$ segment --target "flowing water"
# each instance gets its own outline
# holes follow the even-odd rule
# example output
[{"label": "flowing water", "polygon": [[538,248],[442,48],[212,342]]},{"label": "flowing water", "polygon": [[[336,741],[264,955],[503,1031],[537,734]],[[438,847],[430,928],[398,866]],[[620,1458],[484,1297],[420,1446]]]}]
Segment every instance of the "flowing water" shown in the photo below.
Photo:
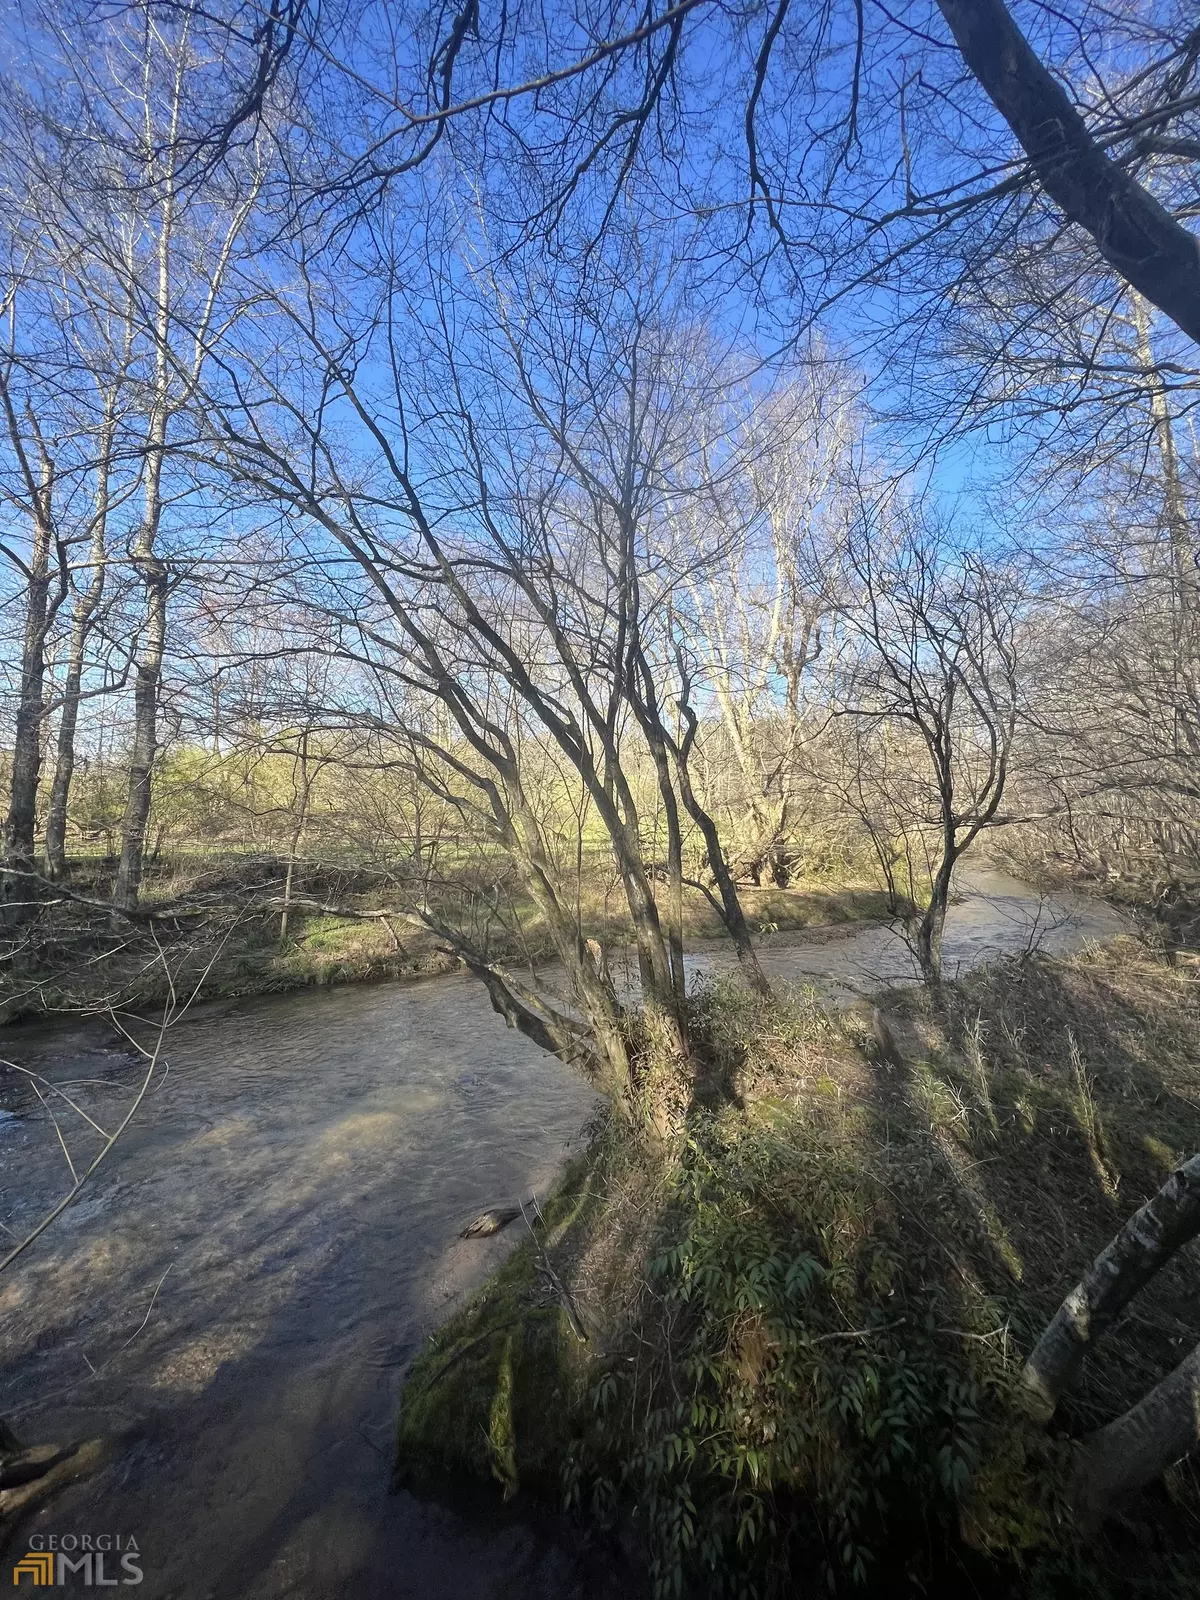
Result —
[{"label": "flowing water", "polygon": [[[457,1231],[481,1209],[547,1189],[598,1102],[580,1078],[506,1029],[473,979],[453,977],[414,986],[346,989],[199,1007],[168,1034],[168,1070],[79,1200],[8,1274],[0,1291],[0,1413],[43,1439],[129,1432],[106,1468],[60,1495],[21,1531],[132,1534],[142,1550],[146,1597],[570,1595],[575,1580],[566,1551],[523,1525],[482,1531],[451,1513],[387,1493],[400,1369],[428,1331],[502,1260],[517,1229],[488,1240],[458,1241]],[[101,1126],[112,1127],[128,1103],[140,1064],[83,1030],[16,1031],[0,1049],[63,1085]],[[61,1194],[67,1172],[46,1112],[26,1091],[17,1102],[23,1113],[0,1131],[0,1221],[21,1233]]]},{"label": "flowing water", "polygon": [[[570,1543],[556,1528],[474,1518],[387,1492],[399,1375],[425,1334],[501,1261],[516,1233],[461,1242],[457,1231],[478,1211],[547,1188],[598,1104],[575,1074],[505,1028],[471,979],[454,976],[417,985],[315,992],[197,1007],[168,1035],[162,1072],[132,1125],[76,1203],[1,1280],[0,1412],[37,1440],[107,1435],[118,1440],[106,1464],[31,1516],[8,1555],[14,1560],[27,1534],[107,1533],[138,1541],[147,1600],[323,1600],[338,1597],[523,1597],[620,1592],[614,1576],[582,1573]],[[977,868],[947,924],[946,972],[1040,940],[1057,950],[1120,931],[1117,915],[1098,903],[1070,900],[1052,906],[1004,875]],[[117,1039],[80,1025],[9,1030],[0,1051],[66,1089],[102,1128],[118,1122],[139,1078],[139,1063]],[[13,1073],[0,1076],[0,1223],[20,1236],[64,1190],[67,1171],[48,1110]],[[873,927],[826,936],[774,937],[762,951],[768,971],[848,995],[912,976],[911,958],[893,932]],[[94,1154],[100,1139],[63,1106],[59,1116],[77,1163]],[[726,951],[698,951],[693,970],[724,964]]]},{"label": "flowing water", "polygon": [[[985,962],[1033,948],[1059,954],[1076,948],[1088,940],[1108,939],[1125,930],[1128,924],[1113,907],[1101,901],[1068,893],[1042,896],[1004,871],[972,862],[960,872],[954,901],[947,916],[942,952],[943,975],[948,979]],[[886,926],[857,927],[851,925],[829,929],[824,936],[768,934],[760,949],[761,964],[769,974],[797,983],[811,983],[837,1000],[867,995],[885,985],[917,982],[919,974],[916,961],[899,933]],[[728,946],[715,945],[692,958],[697,970],[729,963]]]}]

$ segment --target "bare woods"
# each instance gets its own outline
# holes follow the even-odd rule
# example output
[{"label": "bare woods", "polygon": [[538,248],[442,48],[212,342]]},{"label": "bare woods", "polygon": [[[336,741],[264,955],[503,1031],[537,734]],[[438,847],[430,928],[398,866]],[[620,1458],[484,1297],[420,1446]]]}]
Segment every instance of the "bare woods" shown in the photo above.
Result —
[{"label": "bare woods", "polygon": [[[266,919],[282,947],[318,912],[420,929],[474,972],[509,1023],[591,1074],[634,1128],[671,1129],[660,1073],[699,1070],[683,965],[690,908],[700,903],[731,942],[747,985],[766,997],[749,897],[808,878],[871,877],[935,994],[955,871],[966,851],[1003,847],[1037,869],[1119,889],[1185,937],[1200,867],[1200,608],[1196,534],[1200,36],[1181,7],[927,6],[917,18],[850,4],[743,14],[713,0],[637,9],[613,3],[350,11],[139,0],[118,10],[30,0],[7,9],[0,134],[0,542],[4,643],[3,956],[16,982],[139,940],[182,938],[215,910]],[[1122,1233],[1051,1324],[1029,1369],[1044,1412],[1110,1311],[1196,1230],[1190,1162]],[[1102,1511],[1130,1437],[1144,1482],[1195,1441],[1181,1419],[1196,1392],[1192,1356],[1135,1417],[1089,1444],[1085,1503]],[[618,906],[641,980],[636,1009],[614,983],[596,914]],[[569,984],[552,996],[511,959],[533,920]],[[181,856],[221,869],[197,899],[163,865]]]}]

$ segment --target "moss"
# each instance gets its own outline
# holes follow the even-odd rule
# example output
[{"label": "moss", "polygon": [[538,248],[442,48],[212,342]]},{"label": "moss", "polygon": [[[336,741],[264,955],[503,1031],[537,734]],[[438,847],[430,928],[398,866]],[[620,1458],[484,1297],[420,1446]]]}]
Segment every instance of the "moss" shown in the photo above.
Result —
[{"label": "moss", "polygon": [[504,1499],[508,1499],[520,1488],[516,1460],[516,1429],[514,1411],[514,1390],[513,1357],[515,1340],[519,1357],[523,1341],[520,1328],[505,1333],[496,1375],[488,1424],[487,1439],[488,1452],[493,1474],[504,1487]]},{"label": "moss", "polygon": [[573,1435],[591,1361],[591,1348],[578,1340],[559,1298],[540,1269],[547,1244],[560,1256],[570,1250],[595,1213],[595,1194],[590,1182],[590,1161],[575,1163],[543,1207],[536,1240],[527,1237],[477,1295],[433,1337],[411,1369],[405,1385],[397,1429],[396,1483],[414,1490],[447,1492],[495,1479],[508,1499],[522,1485],[557,1500],[561,1470]]}]

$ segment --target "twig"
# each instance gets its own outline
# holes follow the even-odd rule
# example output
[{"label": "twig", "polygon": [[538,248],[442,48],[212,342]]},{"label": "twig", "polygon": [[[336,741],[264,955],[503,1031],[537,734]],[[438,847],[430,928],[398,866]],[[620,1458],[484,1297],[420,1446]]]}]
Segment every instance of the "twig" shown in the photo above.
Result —
[{"label": "twig", "polygon": [[[0,1059],[0,1065],[22,1074],[34,1081],[36,1092],[36,1084],[41,1083],[62,1099],[79,1115],[103,1137],[107,1137],[107,1131],[98,1124],[59,1087],[41,1075],[12,1061]],[[91,1082],[106,1083],[110,1080],[71,1080],[75,1082]]]},{"label": "twig", "polygon": [[906,1317],[901,1317],[889,1322],[883,1323],[875,1327],[858,1330],[839,1330],[818,1335],[812,1337],[807,1341],[812,1344],[832,1340],[870,1337],[883,1331],[897,1327],[905,1323]]},{"label": "twig", "polygon": [[[589,1337],[572,1297],[555,1272],[544,1248],[526,1214],[524,1203],[519,1202],[522,1215],[538,1253],[541,1268],[560,1299],[575,1337],[581,1343],[588,1342]],[[532,1202],[536,1215],[542,1220],[535,1196]]]},{"label": "twig", "polygon": [[148,1322],[160,1290],[165,1279],[175,1262],[173,1262],[168,1264],[155,1287],[145,1315],[141,1323],[131,1336],[120,1346],[121,1350],[127,1348],[138,1336]]},{"label": "twig", "polygon": [[149,1055],[146,1074],[126,1115],[89,1166],[64,1197],[0,1262],[0,1273],[6,1269],[66,1210],[111,1151],[141,1105],[156,1069],[167,1025],[164,1017],[153,1052]]},{"label": "twig", "polygon": [[447,1360],[443,1362],[425,1382],[428,1387],[441,1380],[462,1358],[495,1335],[507,1330],[524,1322],[524,1316],[519,1316],[486,1328],[483,1332],[457,1347]]},{"label": "twig", "polygon": [[157,954],[166,972],[170,999],[159,1023],[153,1050],[149,1052],[124,1025],[113,1008],[108,1007],[109,1018],[147,1062],[147,1070],[127,1113],[92,1162],[68,1192],[0,1262],[0,1274],[9,1267],[70,1205],[111,1151],[137,1112],[151,1085],[159,1060],[167,1031],[192,1005],[240,919],[240,913],[227,931],[185,1002],[179,1006],[174,981],[164,952],[155,934],[154,939]]},{"label": "twig", "polygon": [[33,1087],[41,1103],[50,1117],[71,1174],[72,1181],[78,1184],[78,1175],[60,1126],[54,1113],[38,1085],[34,1082]]}]

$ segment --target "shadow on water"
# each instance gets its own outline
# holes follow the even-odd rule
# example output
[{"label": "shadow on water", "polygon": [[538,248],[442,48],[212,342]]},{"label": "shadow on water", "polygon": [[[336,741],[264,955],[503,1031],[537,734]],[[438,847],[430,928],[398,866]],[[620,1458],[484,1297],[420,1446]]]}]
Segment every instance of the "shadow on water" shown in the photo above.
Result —
[{"label": "shadow on water", "polygon": [[[547,1186],[597,1103],[578,1077],[507,1030],[466,979],[415,988],[325,993],[201,1009],[169,1038],[169,1075],[91,1188],[0,1293],[6,1336],[1,1410],[42,1438],[133,1432],[100,1473],[66,1490],[20,1530],[132,1533],[145,1555],[146,1596],[571,1594],[578,1588],[570,1550],[557,1535],[522,1523],[489,1527],[387,1492],[397,1391],[404,1366],[429,1328],[500,1262],[509,1240],[458,1241],[458,1228],[479,1209]],[[104,1125],[137,1070],[76,1029],[64,1033],[15,1035],[10,1049],[57,1081],[108,1080],[81,1086],[89,1113]],[[7,1225],[18,1231],[62,1189],[52,1126],[39,1106],[0,1134]]]}]

